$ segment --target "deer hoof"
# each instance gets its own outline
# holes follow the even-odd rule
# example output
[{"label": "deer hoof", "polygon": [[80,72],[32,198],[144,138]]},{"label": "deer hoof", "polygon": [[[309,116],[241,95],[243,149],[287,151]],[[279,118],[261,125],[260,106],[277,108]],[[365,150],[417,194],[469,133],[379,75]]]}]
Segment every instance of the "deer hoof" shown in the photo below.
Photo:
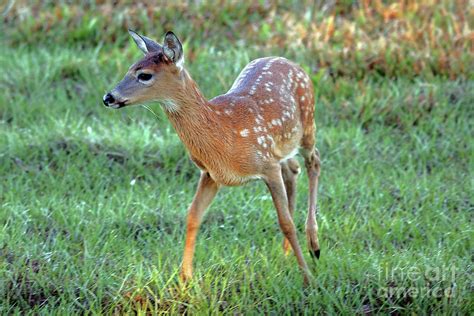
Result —
[{"label": "deer hoof", "polygon": [[320,251],[319,249],[317,250],[311,250],[309,251],[312,258],[315,258],[319,260],[320,256]]}]

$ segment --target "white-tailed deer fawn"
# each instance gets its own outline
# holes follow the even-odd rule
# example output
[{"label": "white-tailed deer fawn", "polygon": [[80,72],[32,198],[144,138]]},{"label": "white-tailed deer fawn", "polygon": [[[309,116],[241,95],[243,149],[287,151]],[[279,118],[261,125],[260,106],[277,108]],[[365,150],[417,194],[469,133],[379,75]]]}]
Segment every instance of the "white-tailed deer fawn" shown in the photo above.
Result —
[{"label": "white-tailed deer fawn", "polygon": [[269,189],[277,211],[279,224],[285,238],[282,246],[287,254],[290,245],[304,274],[305,283],[309,282],[310,272],[301,251],[292,217],[295,208],[296,192],[296,179],[300,169],[294,156],[299,150],[304,158],[309,180],[309,208],[306,223],[306,237],[311,255],[319,258],[318,226],[315,218],[320,160],[315,144],[314,101],[313,85],[307,74],[297,65],[283,57],[271,57],[256,59],[244,68],[229,91],[208,101],[203,95],[184,67],[184,57],[181,43],[172,32],[166,33],[163,46],[148,38],[129,31],[135,42],[145,55],[143,59],[132,65],[122,81],[110,92],[104,96],[103,101],[106,106],[113,108],[152,101],[160,102],[165,112],[196,165],[202,170],[196,194],[188,211],[186,240],[180,278],[186,280],[192,277],[192,264],[196,237],[204,212],[222,185],[233,186],[240,185],[254,179],[262,179]]}]

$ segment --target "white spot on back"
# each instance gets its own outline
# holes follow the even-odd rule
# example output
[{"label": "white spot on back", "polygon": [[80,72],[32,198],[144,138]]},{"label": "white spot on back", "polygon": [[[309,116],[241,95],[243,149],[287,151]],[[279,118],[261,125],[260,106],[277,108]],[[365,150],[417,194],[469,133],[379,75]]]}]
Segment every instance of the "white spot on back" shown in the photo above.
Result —
[{"label": "white spot on back", "polygon": [[242,130],[240,131],[240,135],[243,137],[247,137],[249,134],[249,130],[247,129]]}]

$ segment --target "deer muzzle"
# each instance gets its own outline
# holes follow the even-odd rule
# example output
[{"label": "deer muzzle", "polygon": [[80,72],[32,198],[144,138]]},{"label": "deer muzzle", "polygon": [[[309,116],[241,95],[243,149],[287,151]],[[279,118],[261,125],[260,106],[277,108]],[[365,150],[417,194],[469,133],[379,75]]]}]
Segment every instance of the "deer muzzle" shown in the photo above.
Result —
[{"label": "deer muzzle", "polygon": [[114,94],[110,93],[108,93],[103,96],[103,102],[106,107],[108,107],[116,109],[123,107],[126,105],[126,100],[117,100],[117,98],[112,95]]}]

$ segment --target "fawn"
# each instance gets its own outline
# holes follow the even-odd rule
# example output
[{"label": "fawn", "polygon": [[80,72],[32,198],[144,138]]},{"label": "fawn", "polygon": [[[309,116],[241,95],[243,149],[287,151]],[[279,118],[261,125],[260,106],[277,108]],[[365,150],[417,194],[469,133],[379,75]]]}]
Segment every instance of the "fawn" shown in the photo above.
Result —
[{"label": "fawn", "polygon": [[292,218],[296,200],[296,182],[300,169],[294,155],[299,151],[304,158],[309,180],[309,208],[306,223],[306,234],[310,255],[319,258],[320,251],[317,233],[316,211],[318,180],[320,172],[320,160],[318,151],[315,147],[314,98],[313,85],[308,75],[296,64],[282,57],[267,57],[254,60],[244,68],[228,92],[208,101],[184,67],[183,45],[173,32],[166,32],[163,45],[129,30],[130,34],[145,57],[131,66],[122,81],[111,91],[103,96],[103,104],[115,109],[134,104],[156,101],[161,103],[166,114],[188,151],[192,160],[201,170],[197,191],[188,210],[186,239],[180,277],[185,281],[191,278],[196,236],[204,213],[221,186],[238,186],[254,179],[262,179],[270,191],[277,212],[279,224],[284,235],[283,248],[287,255],[291,246],[303,273],[305,285],[309,282],[311,275],[300,248]]}]

